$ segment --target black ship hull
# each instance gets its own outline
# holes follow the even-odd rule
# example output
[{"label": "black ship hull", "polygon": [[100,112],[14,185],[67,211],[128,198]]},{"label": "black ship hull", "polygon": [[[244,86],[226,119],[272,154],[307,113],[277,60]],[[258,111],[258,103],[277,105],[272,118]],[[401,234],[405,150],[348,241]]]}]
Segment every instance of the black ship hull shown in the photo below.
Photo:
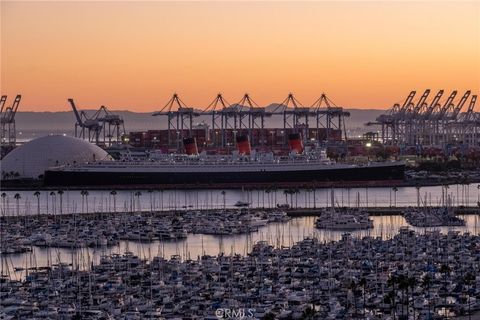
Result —
[{"label": "black ship hull", "polygon": [[393,165],[335,168],[320,170],[272,171],[232,172],[144,172],[130,171],[126,172],[50,170],[45,172],[44,184],[48,186],[151,186],[155,185],[160,186],[188,187],[197,186],[231,186],[238,187],[250,185],[275,185],[279,186],[296,185],[326,185],[331,184],[360,185],[364,183],[379,182],[383,185],[393,182],[404,181],[404,164],[391,164]]}]

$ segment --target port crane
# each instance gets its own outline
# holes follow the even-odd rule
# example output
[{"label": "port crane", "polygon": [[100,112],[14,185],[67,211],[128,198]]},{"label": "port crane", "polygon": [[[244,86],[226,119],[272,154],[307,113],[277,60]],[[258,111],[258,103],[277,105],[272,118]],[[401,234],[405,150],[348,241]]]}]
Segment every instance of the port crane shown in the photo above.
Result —
[{"label": "port crane", "polygon": [[[225,147],[229,138],[226,135],[226,130],[229,126],[229,115],[234,116],[234,125],[229,127],[231,127],[236,129],[236,117],[237,113],[229,109],[230,104],[227,102],[221,93],[218,93],[216,97],[202,112],[203,115],[211,116],[212,132],[212,144],[215,146],[220,145],[223,147]],[[218,136],[220,132],[220,139]]]},{"label": "port crane", "polygon": [[99,143],[100,132],[102,131],[102,126],[99,120],[95,117],[89,118],[84,111],[79,112],[72,98],[69,98],[68,101],[71,106],[76,118],[75,129],[75,137],[84,139],[88,139],[89,142],[93,142],[98,145]]},{"label": "port crane", "polygon": [[[235,143],[235,137],[239,131],[246,133],[253,144],[261,146],[267,144],[268,136],[267,120],[275,116],[283,116],[283,144],[287,146],[287,132],[296,132],[301,131],[303,139],[320,139],[329,143],[339,137],[333,135],[334,131],[345,129],[344,117],[348,117],[350,114],[337,106],[324,94],[317,100],[312,107],[304,107],[291,92],[282,103],[273,104],[267,107],[262,107],[255,102],[248,93],[244,94],[239,102],[231,104],[219,93],[205,109],[199,111],[187,106],[175,93],[163,108],[151,115],[156,116],[167,116],[168,120],[167,141],[168,146],[180,145],[180,138],[184,137],[185,133],[192,134],[193,121],[194,117],[206,117],[211,119],[210,127],[212,134],[211,145],[225,147]],[[311,118],[315,118],[316,128],[309,128]],[[319,134],[322,129],[327,133]],[[174,140],[175,130],[178,135]]]},{"label": "port crane", "polygon": [[125,132],[124,121],[122,117],[109,111],[107,107],[103,105],[90,117],[87,115],[85,111],[78,111],[73,99],[69,98],[68,101],[71,106],[76,118],[75,129],[75,137],[85,139],[98,145],[103,147],[110,146],[115,142],[121,141],[122,136]]},{"label": "port crane", "polygon": [[197,111],[193,108],[186,105],[179,97],[177,93],[174,93],[172,97],[162,109],[158,111],[153,113],[153,116],[167,116],[168,120],[168,145],[172,145],[172,139],[171,132],[172,130],[176,131],[177,137],[176,136],[177,148],[180,149],[181,147],[181,138],[185,138],[185,131],[187,131],[190,136],[193,128],[193,119],[200,116],[200,112]]},{"label": "port crane", "polygon": [[[450,144],[458,141],[476,148],[478,148],[480,143],[480,123],[476,120],[478,113],[474,112],[474,107],[477,97],[476,95],[471,95],[471,91],[467,90],[457,102],[454,101],[457,95],[457,91],[452,91],[444,102],[440,102],[445,90],[440,90],[430,102],[428,102],[430,90],[428,88],[417,102],[414,101],[415,91],[411,92],[403,105],[396,104],[390,109],[388,113],[380,115],[375,122],[368,123],[365,125],[379,125],[383,128],[381,138],[383,143],[387,144],[392,143],[404,146],[417,148],[428,147],[440,148],[448,153]],[[470,103],[466,111],[461,113],[468,100],[471,97]]]},{"label": "port crane", "polygon": [[111,146],[113,142],[121,141],[122,136],[125,132],[124,121],[122,117],[109,111],[108,108],[102,105],[98,111],[94,114],[92,118],[98,120],[102,129],[100,136],[104,145]]},{"label": "port crane", "polygon": [[17,112],[21,99],[21,95],[17,95],[10,107],[5,108],[7,97],[5,95],[0,98],[0,141],[2,148],[2,153],[5,149],[9,149],[15,147],[16,143],[16,131],[15,116]]},{"label": "port crane", "polygon": [[[239,128],[247,131],[251,143],[258,145],[266,145],[265,128],[265,117],[271,117],[272,113],[266,111],[266,108],[260,106],[250,97],[248,93],[245,93],[241,100],[236,104],[239,117]],[[260,129],[260,133],[258,137],[251,136],[253,129]],[[244,121],[247,120],[247,123]]]},{"label": "port crane", "polygon": [[326,134],[325,139],[327,142],[331,140],[331,134],[332,130],[343,130],[345,140],[347,140],[347,135],[345,123],[345,117],[349,117],[351,113],[344,111],[342,107],[337,106],[333,101],[329,99],[325,93],[322,93],[320,97],[311,105],[310,109],[314,109],[314,114],[316,126],[316,140],[320,140],[319,133],[319,128],[326,128]]}]

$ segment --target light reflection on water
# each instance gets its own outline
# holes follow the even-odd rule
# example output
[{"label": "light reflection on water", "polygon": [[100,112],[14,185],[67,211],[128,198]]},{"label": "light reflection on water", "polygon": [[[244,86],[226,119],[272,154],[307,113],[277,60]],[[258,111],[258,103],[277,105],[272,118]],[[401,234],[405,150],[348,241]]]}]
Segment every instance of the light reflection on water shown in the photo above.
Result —
[{"label": "light reflection on water", "polygon": [[[111,212],[115,211],[164,210],[188,208],[208,209],[215,208],[233,208],[236,201],[247,201],[254,207],[273,207],[277,204],[289,203],[293,207],[304,207],[311,208],[328,206],[330,200],[329,189],[306,190],[300,189],[294,194],[285,194],[284,189],[270,190],[215,190],[117,190],[115,196],[108,190],[98,191],[88,190],[88,195],[82,195],[80,190],[69,191],[64,189],[62,195],[58,194],[57,190],[42,190],[36,197],[35,190],[27,191],[4,191],[5,195],[1,200],[2,214],[12,215],[17,213],[21,215],[27,214],[46,213],[54,214],[78,212]],[[335,188],[335,202],[341,206],[356,206],[358,195],[360,206],[380,207],[385,206],[410,206],[417,205],[417,191],[415,187],[399,187],[396,192],[391,188]],[[447,192],[454,206],[477,206],[480,201],[480,190],[479,185],[474,183],[466,185],[452,185],[448,187]],[[426,204],[435,206],[441,204],[442,192],[442,186],[431,186],[420,188],[420,197],[422,202],[426,200]],[[17,193],[19,198],[15,199]]]},{"label": "light reflection on water", "polygon": [[[24,254],[8,255],[7,259],[10,273],[15,278],[19,279],[25,276],[25,271],[13,272],[13,266],[18,267],[45,266],[61,262],[78,264],[80,269],[88,269],[91,263],[97,263],[102,255],[112,253],[122,254],[128,250],[145,259],[150,259],[156,256],[162,256],[166,258],[177,255],[184,259],[195,259],[203,254],[216,255],[220,253],[247,255],[257,241],[267,241],[275,247],[288,247],[306,237],[314,237],[324,242],[339,240],[344,232],[338,231],[319,230],[314,227],[315,217],[299,217],[283,223],[272,223],[250,234],[226,236],[219,236],[195,234],[189,234],[187,239],[176,241],[161,241],[143,242],[121,241],[119,245],[106,248],[84,248],[76,250],[65,249],[33,247],[33,252]],[[400,216],[373,216],[374,228],[369,230],[350,232],[355,237],[371,236],[386,239],[393,237],[401,227],[408,226],[404,218]],[[428,230],[438,230],[444,233],[453,230],[480,235],[480,217],[476,215],[460,215],[459,217],[466,220],[466,227],[410,228],[420,233]]]}]

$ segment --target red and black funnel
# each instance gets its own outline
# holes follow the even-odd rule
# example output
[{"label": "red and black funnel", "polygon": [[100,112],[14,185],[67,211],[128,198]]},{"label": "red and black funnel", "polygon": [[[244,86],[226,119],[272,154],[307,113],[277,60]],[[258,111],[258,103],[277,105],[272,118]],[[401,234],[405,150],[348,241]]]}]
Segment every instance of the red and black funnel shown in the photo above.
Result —
[{"label": "red and black funnel", "polygon": [[302,154],[304,150],[303,142],[299,133],[291,133],[293,134],[289,134],[288,142],[290,150],[291,151],[295,152],[298,154]]},{"label": "red and black funnel", "polygon": [[197,140],[193,137],[183,138],[183,142],[185,149],[185,151],[187,155],[198,155],[198,149],[196,141]]},{"label": "red and black funnel", "polygon": [[239,154],[248,155],[252,154],[251,153],[251,148],[248,136],[246,135],[240,135],[236,137],[237,146]]}]

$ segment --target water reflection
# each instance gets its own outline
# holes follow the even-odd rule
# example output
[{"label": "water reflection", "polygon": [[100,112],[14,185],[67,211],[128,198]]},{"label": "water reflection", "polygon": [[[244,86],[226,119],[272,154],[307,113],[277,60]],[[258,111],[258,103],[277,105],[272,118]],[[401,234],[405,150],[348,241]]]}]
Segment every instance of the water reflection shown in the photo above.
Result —
[{"label": "water reflection", "polygon": [[[237,201],[247,201],[254,207],[273,207],[277,204],[287,203],[293,207],[324,207],[329,205],[330,198],[328,189],[302,189],[290,190],[274,189],[242,190],[135,190],[105,190],[101,191],[85,190],[75,190],[9,191],[2,192],[1,204],[2,214],[12,215],[17,214],[24,215],[42,213],[56,214],[78,212],[106,212],[164,210],[194,208],[202,209],[221,208],[233,208]],[[335,188],[335,202],[341,206],[353,206],[357,205],[374,207],[379,206],[411,206],[417,204],[417,189],[413,187],[402,187],[398,188]],[[480,202],[480,190],[478,184],[450,185],[446,190],[454,206],[477,206]],[[419,191],[421,199],[426,199],[427,205],[441,205],[442,186],[421,187]]]},{"label": "water reflection", "polygon": [[[161,256],[167,258],[176,255],[184,259],[196,259],[203,254],[216,255],[221,253],[247,255],[251,250],[253,245],[259,241],[266,241],[276,247],[288,247],[306,237],[314,237],[324,242],[335,241],[340,239],[344,232],[338,231],[318,230],[314,226],[315,217],[301,217],[282,223],[272,223],[250,234],[226,236],[219,236],[196,234],[189,234],[187,239],[176,241],[162,241],[142,242],[122,241],[115,247],[82,248],[77,250],[34,247],[31,253],[11,255],[5,256],[8,267],[2,266],[2,272],[8,271],[12,277],[18,279],[23,278],[27,273],[23,270],[14,272],[14,267],[20,268],[39,267],[62,263],[69,263],[81,269],[88,269],[92,263],[97,263],[102,255],[114,253],[120,254],[129,251],[145,259],[150,259],[155,256]],[[351,232],[354,237],[372,236],[387,239],[397,234],[400,228],[408,225],[404,218],[400,216],[375,216],[371,217],[374,222],[374,229]],[[480,234],[480,219],[478,215],[460,215],[459,217],[466,220],[466,225],[461,227],[419,228],[409,227],[413,230],[420,232],[438,230],[444,233],[450,231],[469,232],[476,235]]]}]

